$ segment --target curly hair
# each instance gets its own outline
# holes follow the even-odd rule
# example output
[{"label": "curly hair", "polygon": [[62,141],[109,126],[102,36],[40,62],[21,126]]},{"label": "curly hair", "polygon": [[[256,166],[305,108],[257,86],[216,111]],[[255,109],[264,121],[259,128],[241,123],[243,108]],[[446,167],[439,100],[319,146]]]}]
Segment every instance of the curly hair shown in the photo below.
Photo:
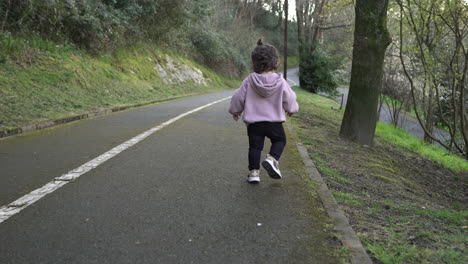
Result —
[{"label": "curly hair", "polygon": [[274,46],[270,45],[264,45],[261,39],[259,39],[255,48],[252,52],[251,56],[253,67],[254,72],[258,73],[269,72],[267,71],[277,70],[279,63],[279,56],[278,52]]}]

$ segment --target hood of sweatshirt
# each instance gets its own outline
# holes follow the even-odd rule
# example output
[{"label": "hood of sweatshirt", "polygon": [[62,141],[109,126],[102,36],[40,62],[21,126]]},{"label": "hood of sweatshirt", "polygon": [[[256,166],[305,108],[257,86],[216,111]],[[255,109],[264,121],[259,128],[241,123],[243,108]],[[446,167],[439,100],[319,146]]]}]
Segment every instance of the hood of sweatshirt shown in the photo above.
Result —
[{"label": "hood of sweatshirt", "polygon": [[279,90],[279,89],[283,83],[283,78],[281,74],[274,73],[268,74],[260,74],[254,72],[254,73],[250,74],[248,78],[251,85],[255,92],[259,95],[263,97],[269,97]]}]

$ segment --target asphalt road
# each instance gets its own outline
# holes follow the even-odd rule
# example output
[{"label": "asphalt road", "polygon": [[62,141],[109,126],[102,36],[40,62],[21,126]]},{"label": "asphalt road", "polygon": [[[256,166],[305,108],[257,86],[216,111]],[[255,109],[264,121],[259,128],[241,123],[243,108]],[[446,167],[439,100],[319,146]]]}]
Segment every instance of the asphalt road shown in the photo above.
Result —
[{"label": "asphalt road", "polygon": [[[413,135],[423,140],[425,134],[423,129],[416,118],[410,115],[403,111],[400,114],[399,127],[403,129]],[[380,112],[379,121],[388,124],[392,124],[392,110],[384,103]],[[434,136],[439,139],[443,141],[447,140],[449,138],[449,134],[445,131],[440,129],[434,128]],[[338,88],[339,93],[341,93],[343,97],[343,107],[347,106],[346,105],[348,94],[348,89]],[[340,104],[341,101],[341,96],[336,98]]]},{"label": "asphalt road", "polygon": [[[250,185],[246,182],[247,168],[247,141],[245,124],[234,122],[227,113],[229,99],[183,118],[157,132],[94,169],[38,201],[0,224],[0,263],[241,263],[337,263],[335,256],[337,245],[328,243],[326,225],[329,221],[314,190],[308,182],[294,144],[289,144],[280,163],[284,176],[282,180],[272,180],[262,171],[262,182],[258,185]],[[186,111],[230,95],[233,91],[183,99],[88,120],[81,121],[54,128],[0,140],[0,207],[11,202],[142,132]]]},{"label": "asphalt road", "polygon": [[298,74],[299,68],[292,68],[287,71],[287,78],[288,82],[291,87],[295,86],[299,86],[299,79]]},{"label": "asphalt road", "polygon": [[23,134],[12,138],[0,139],[0,206],[11,202],[48,182],[58,176],[75,168],[130,138],[150,128],[155,125],[184,112],[218,99],[228,96],[233,92],[222,93],[193,97],[189,99],[176,100],[169,103],[164,103],[105,116],[51,128],[32,133]]}]

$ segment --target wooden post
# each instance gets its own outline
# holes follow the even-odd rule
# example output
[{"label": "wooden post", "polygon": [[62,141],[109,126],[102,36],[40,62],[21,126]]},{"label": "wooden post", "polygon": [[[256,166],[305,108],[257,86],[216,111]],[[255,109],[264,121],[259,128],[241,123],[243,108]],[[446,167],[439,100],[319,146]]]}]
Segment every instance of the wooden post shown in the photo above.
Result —
[{"label": "wooden post", "polygon": [[284,72],[283,76],[286,81],[287,79],[287,63],[288,49],[287,51],[288,45],[288,0],[285,0],[284,5],[284,11],[285,15],[284,24]]},{"label": "wooden post", "polygon": [[344,94],[342,94],[341,98],[340,111],[342,109],[344,101]]}]

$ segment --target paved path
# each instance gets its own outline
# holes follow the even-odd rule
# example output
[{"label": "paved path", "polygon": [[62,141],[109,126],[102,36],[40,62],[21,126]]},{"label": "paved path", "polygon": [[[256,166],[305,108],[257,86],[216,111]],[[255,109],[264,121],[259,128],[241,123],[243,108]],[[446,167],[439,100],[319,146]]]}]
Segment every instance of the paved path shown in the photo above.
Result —
[{"label": "paved path", "polygon": [[299,79],[298,74],[299,68],[291,68],[293,69],[289,69],[287,75],[288,82],[291,87],[295,86],[299,86]]},{"label": "paved path", "polygon": [[[415,136],[421,139],[425,138],[424,137],[424,131],[416,118],[404,112],[401,112],[400,117],[400,122],[399,126],[406,131]],[[383,104],[382,107],[379,118],[379,121],[387,124],[391,124],[392,120],[392,110],[389,109],[386,104]],[[449,138],[449,134],[447,132],[440,129],[435,129],[434,134],[438,139],[444,140]],[[348,94],[348,89],[338,88],[339,93],[340,93],[344,96],[343,103],[343,107],[347,106],[346,105]],[[340,104],[341,100],[341,95],[336,99]]]},{"label": "paved path", "polygon": [[[279,181],[270,179],[264,173],[260,185],[246,184],[247,139],[245,125],[232,121],[226,111],[228,104],[227,100],[185,117],[149,136],[137,144],[26,208],[0,224],[0,263],[249,263],[338,263],[331,255],[338,248],[328,245],[325,225],[328,220],[314,191],[307,182],[299,156],[293,144],[289,144],[282,159],[281,165],[285,178]],[[204,104],[229,96],[232,91],[183,99],[98,118],[73,123],[63,126],[0,140],[0,207],[11,202],[142,132],[173,117]]]}]

